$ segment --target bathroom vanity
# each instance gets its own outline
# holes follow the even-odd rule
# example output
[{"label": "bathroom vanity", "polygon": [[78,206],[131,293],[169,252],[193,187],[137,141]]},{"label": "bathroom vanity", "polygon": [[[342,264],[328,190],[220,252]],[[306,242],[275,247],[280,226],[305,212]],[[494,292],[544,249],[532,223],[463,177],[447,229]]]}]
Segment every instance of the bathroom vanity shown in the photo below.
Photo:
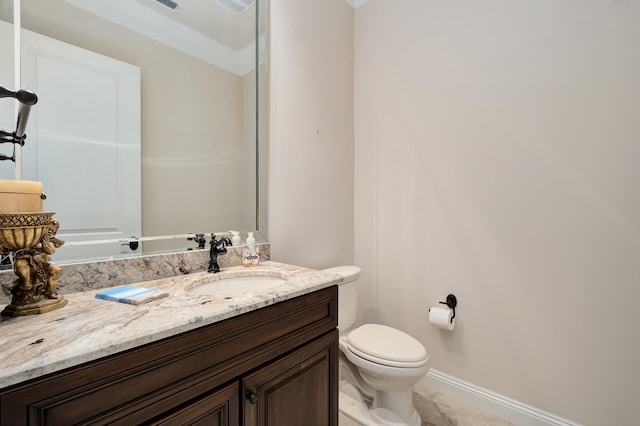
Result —
[{"label": "bathroom vanity", "polygon": [[[69,307],[47,315],[7,319],[0,322],[2,388],[0,392],[0,425],[143,424],[183,425],[194,424],[232,425],[337,425],[337,283],[340,278],[319,272],[270,262],[265,268],[286,272],[290,278],[287,283],[267,291],[240,295],[194,295],[187,291],[197,280],[207,278],[201,273],[144,283],[146,287],[158,288],[169,293],[169,297],[138,306],[94,299],[95,291],[69,295]],[[12,329],[16,332],[13,341],[9,335]]]}]

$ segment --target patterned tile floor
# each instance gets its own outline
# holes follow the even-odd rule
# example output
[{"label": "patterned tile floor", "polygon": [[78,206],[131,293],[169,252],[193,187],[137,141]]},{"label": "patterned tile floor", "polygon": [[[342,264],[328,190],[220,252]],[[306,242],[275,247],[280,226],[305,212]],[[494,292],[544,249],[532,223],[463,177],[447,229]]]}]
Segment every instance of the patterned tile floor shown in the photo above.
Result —
[{"label": "patterned tile floor", "polygon": [[[422,426],[512,426],[512,424],[501,419],[491,416],[444,395],[422,387],[416,387],[414,390],[414,404],[422,420]],[[362,426],[340,413],[339,420],[339,426]]]}]

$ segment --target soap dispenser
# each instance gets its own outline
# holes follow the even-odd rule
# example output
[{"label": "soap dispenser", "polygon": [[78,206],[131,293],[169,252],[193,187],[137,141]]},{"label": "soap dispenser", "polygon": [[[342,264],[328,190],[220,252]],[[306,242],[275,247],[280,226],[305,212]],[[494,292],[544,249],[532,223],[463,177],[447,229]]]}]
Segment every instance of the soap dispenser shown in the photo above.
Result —
[{"label": "soap dispenser", "polygon": [[230,232],[232,236],[231,240],[232,244],[232,246],[239,246],[241,243],[241,239],[239,233],[239,231],[235,231],[231,230],[228,232]]},{"label": "soap dispenser", "polygon": [[253,236],[253,232],[249,232],[246,241],[246,245],[243,251],[243,265],[248,267],[253,266],[259,266],[259,250],[255,243],[255,239]]}]

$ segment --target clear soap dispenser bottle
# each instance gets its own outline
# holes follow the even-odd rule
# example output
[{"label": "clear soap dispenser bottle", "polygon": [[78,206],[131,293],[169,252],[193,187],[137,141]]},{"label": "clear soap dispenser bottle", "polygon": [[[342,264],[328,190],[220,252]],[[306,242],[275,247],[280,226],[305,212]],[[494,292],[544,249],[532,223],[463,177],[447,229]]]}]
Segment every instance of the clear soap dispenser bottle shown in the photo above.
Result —
[{"label": "clear soap dispenser bottle", "polygon": [[241,239],[239,233],[239,231],[235,231],[231,230],[228,232],[230,232],[232,236],[231,240],[232,244],[232,246],[239,246],[241,243]]},{"label": "clear soap dispenser bottle", "polygon": [[255,243],[255,239],[253,236],[253,232],[249,232],[246,241],[246,245],[243,251],[243,265],[248,267],[255,266],[259,266],[259,250]]}]

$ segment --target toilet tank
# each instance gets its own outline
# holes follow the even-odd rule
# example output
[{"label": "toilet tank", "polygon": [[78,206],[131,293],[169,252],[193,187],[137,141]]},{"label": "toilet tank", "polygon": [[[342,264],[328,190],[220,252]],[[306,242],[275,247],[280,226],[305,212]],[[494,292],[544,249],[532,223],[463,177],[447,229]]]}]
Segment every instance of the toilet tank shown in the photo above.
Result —
[{"label": "toilet tank", "polygon": [[338,286],[338,326],[339,330],[344,331],[353,325],[356,321],[357,309],[357,302],[358,296],[357,285],[358,279],[361,273],[361,268],[354,266],[340,266],[322,270],[325,272],[341,276],[344,280]]}]

